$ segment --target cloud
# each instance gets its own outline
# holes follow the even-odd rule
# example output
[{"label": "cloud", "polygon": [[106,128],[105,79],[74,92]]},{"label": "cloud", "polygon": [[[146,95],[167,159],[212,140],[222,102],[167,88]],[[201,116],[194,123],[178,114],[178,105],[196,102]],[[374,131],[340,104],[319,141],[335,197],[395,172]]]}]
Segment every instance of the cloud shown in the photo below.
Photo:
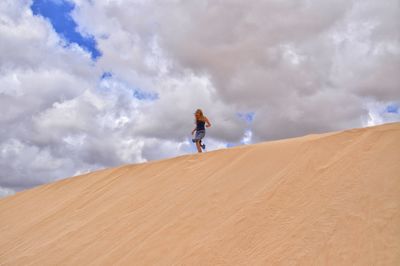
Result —
[{"label": "cloud", "polygon": [[2,40],[0,47],[0,81],[2,85],[0,89],[0,152],[0,186],[8,191],[20,190],[90,170],[131,162],[137,162],[147,160],[141,156],[143,140],[135,139],[127,133],[128,122],[125,117],[133,114],[136,108],[131,92],[125,88],[111,87],[100,80],[103,70],[95,65],[87,51],[79,46],[73,44],[66,46],[63,39],[59,37],[48,21],[39,16],[34,16],[30,10],[30,2],[2,1],[0,11],[0,33]]},{"label": "cloud", "polygon": [[400,103],[392,103],[388,105],[386,104],[388,103],[378,102],[370,102],[369,104],[368,102],[368,107],[369,113],[367,121],[367,125],[370,126],[381,124],[385,123],[396,122],[400,121],[400,114],[399,109]]},{"label": "cloud", "polygon": [[235,145],[400,120],[398,112],[388,111],[388,106],[400,106],[399,78],[400,58],[399,8],[396,0],[378,1],[249,1],[105,1],[70,0],[70,17],[75,22],[73,31],[82,36],[92,36],[100,55],[94,61],[92,51],[82,42],[69,40],[54,28],[52,19],[33,14],[31,9],[32,1],[5,0],[0,3],[0,120],[0,185],[2,194],[100,168],[175,156],[194,151],[190,133],[194,126],[193,111],[201,107],[214,125],[207,132],[206,144],[209,150]]},{"label": "cloud", "polygon": [[[397,1],[391,0],[380,3],[373,1],[313,1],[250,1],[215,1],[209,2],[187,1],[135,1],[121,2],[97,1],[93,3],[78,1],[75,18],[98,36],[105,35],[109,37],[99,41],[99,45],[108,51],[113,47],[111,54],[105,53],[100,63],[122,68],[128,66],[139,71],[144,75],[152,72],[144,63],[146,57],[157,56],[152,49],[155,43],[169,76],[183,76],[194,75],[208,80],[220,105],[244,111],[256,112],[254,140],[273,139],[317,132],[362,126],[369,112],[365,107],[367,102],[400,100],[399,76],[395,74],[400,68],[398,19],[399,11]],[[88,20],[95,13],[101,22]],[[133,76],[125,72],[124,77]]]},{"label": "cloud", "polygon": [[0,198],[1,198],[15,194],[14,193],[14,191],[10,189],[6,188],[0,187]]}]

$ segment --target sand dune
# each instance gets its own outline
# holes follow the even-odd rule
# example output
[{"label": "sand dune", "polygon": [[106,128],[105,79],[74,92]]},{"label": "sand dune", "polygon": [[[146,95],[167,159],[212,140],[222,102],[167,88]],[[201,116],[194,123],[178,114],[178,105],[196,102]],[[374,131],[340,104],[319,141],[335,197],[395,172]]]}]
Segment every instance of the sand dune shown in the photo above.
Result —
[{"label": "sand dune", "polygon": [[0,200],[0,265],[7,265],[204,265],[400,265],[400,123],[381,126],[270,142],[134,165],[127,165],[67,179],[23,192]]}]

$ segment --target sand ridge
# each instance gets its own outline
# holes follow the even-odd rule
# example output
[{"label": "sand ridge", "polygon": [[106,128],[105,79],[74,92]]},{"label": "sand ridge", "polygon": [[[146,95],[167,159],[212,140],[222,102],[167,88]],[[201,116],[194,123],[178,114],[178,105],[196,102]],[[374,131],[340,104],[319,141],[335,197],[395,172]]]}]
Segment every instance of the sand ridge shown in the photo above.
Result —
[{"label": "sand ridge", "polygon": [[262,143],[200,154],[186,155],[170,159],[103,170],[41,186],[0,200],[0,265],[245,265],[400,265],[400,122],[380,126]]}]

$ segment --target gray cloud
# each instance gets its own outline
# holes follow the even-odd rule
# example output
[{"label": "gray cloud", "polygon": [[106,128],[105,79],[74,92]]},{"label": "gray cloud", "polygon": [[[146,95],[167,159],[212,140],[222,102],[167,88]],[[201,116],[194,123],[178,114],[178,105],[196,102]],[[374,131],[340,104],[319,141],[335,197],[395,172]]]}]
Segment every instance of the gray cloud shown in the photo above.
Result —
[{"label": "gray cloud", "polygon": [[[400,97],[398,69],[400,65],[399,48],[399,6],[397,0],[381,1],[315,1],[248,1],[150,1],[146,2],[138,1],[118,2],[98,1],[92,6],[81,0],[75,16],[93,32],[104,35],[106,31],[109,38],[101,41],[99,46],[110,47],[118,37],[127,41],[131,37],[132,46],[125,46],[127,51],[142,51],[138,54],[154,55],[150,44],[155,40],[166,63],[169,75],[184,76],[187,71],[208,79],[220,106],[225,106],[229,109],[256,111],[254,138],[258,140],[272,139],[363,125],[369,113],[365,103],[379,101],[399,101]],[[95,12],[101,18],[108,18],[112,23],[99,25],[88,20],[88,12]],[[108,63],[122,65],[114,59],[123,57],[124,52],[103,57]],[[172,108],[168,105],[157,105],[157,111],[167,112]],[[219,135],[229,134],[233,130],[221,130]],[[216,104],[210,101],[205,107],[212,109]],[[132,57],[132,69],[138,69],[136,62]],[[239,131],[243,134],[243,127],[236,122]]]},{"label": "gray cloud", "polygon": [[204,3],[189,2],[184,6],[175,3],[160,9],[160,27],[161,43],[180,67],[189,68],[200,73],[207,72],[225,103],[257,111],[254,134],[257,140],[272,139],[362,125],[362,120],[368,113],[363,104],[364,100],[396,101],[400,100],[399,76],[394,74],[400,70],[398,17],[399,13],[398,1],[387,1],[381,5],[373,1],[299,1],[294,4],[290,1],[270,2],[266,3],[237,1]]}]

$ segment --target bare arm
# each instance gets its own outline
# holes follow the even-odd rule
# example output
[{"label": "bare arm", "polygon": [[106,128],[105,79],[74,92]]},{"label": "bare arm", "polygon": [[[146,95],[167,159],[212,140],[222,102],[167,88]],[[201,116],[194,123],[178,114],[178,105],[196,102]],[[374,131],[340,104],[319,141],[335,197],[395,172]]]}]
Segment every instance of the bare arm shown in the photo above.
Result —
[{"label": "bare arm", "polygon": [[197,124],[194,129],[192,131],[192,136],[194,134],[197,128]]},{"label": "bare arm", "polygon": [[207,117],[205,117],[205,121],[207,129],[209,127],[211,127],[211,123],[209,121]]}]

